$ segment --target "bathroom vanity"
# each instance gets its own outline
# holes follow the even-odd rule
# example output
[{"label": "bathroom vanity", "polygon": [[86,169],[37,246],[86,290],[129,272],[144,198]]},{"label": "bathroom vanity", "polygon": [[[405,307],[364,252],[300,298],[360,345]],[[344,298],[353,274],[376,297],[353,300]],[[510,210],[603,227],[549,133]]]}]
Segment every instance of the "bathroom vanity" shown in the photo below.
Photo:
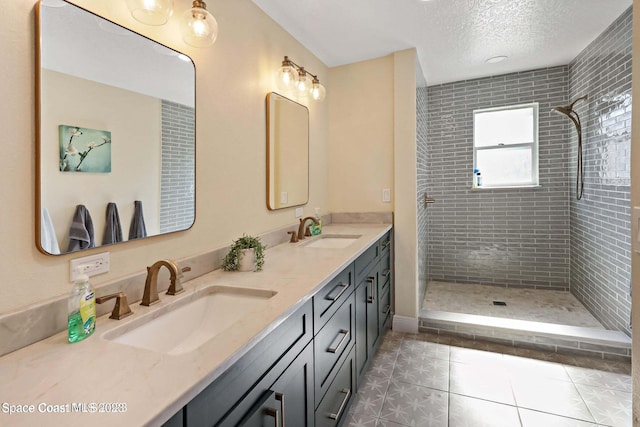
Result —
[{"label": "bathroom vanity", "polygon": [[383,237],[373,242],[365,251],[321,288],[306,302],[169,420],[164,426],[238,426],[289,425],[298,427],[340,425],[347,410],[357,391],[357,387],[388,326],[390,318],[391,258],[391,231],[386,231]]},{"label": "bathroom vanity", "polygon": [[[358,384],[390,323],[393,289],[392,252],[392,228],[385,224],[333,224],[323,227],[323,234],[295,243],[280,244],[267,250],[264,270],[258,273],[227,272],[216,270],[183,283],[184,292],[176,296],[160,295],[160,303],[147,307],[131,304],[134,314],[120,321],[99,316],[95,334],[81,343],[68,344],[64,332],[0,357],[0,401],[12,405],[37,405],[34,413],[0,414],[0,421],[12,425],[106,425],[227,426],[244,425],[333,426],[341,424],[358,389]],[[38,404],[55,405],[64,410],[54,413],[38,412]]]}]

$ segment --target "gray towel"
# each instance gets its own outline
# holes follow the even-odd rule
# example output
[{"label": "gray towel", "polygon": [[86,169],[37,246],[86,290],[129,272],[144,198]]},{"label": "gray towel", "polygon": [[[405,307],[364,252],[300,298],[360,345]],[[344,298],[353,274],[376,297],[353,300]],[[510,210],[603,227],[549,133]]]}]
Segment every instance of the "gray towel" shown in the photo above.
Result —
[{"label": "gray towel", "polygon": [[142,202],[140,201],[134,201],[134,213],[129,231],[129,240],[147,237],[146,228],[143,215]]},{"label": "gray towel", "polygon": [[104,234],[102,244],[104,245],[122,242],[123,238],[121,224],[117,207],[115,203],[108,203],[106,210],[106,221]]},{"label": "gray towel", "polygon": [[93,222],[88,210],[84,205],[77,205],[69,232],[70,242],[69,240],[68,253],[82,249],[94,248],[95,246]]}]

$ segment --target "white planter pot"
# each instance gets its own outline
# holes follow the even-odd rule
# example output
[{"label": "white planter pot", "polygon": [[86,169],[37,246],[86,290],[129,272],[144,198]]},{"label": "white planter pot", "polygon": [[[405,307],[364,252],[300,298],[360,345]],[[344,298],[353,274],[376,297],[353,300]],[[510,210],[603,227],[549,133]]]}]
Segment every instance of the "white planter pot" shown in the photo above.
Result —
[{"label": "white planter pot", "polygon": [[250,271],[254,271],[256,259],[255,255],[255,251],[252,247],[251,249],[247,249],[243,250],[240,257],[238,261],[238,271],[244,271],[242,272]]}]

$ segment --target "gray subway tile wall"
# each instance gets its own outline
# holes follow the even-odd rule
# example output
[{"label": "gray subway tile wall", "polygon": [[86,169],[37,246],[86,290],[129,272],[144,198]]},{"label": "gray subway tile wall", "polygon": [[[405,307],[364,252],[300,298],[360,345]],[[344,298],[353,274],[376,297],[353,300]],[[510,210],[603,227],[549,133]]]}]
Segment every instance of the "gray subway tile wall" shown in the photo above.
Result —
[{"label": "gray subway tile wall", "polygon": [[195,130],[193,125],[195,116],[194,108],[168,101],[162,100],[162,168],[160,214],[160,233],[187,229],[192,225],[195,215],[194,207],[195,193]]},{"label": "gray subway tile wall", "polygon": [[[429,207],[428,250],[429,279],[438,281],[568,290],[570,255],[569,230],[569,141],[565,118],[551,112],[551,107],[565,103],[568,90],[568,67],[561,66],[428,87],[427,144],[428,169],[427,190],[438,201]],[[527,103],[539,102],[539,188],[503,189],[472,189],[473,153],[473,110],[477,109]]]},{"label": "gray subway tile wall", "polygon": [[428,206],[424,204],[423,200],[428,194],[428,172],[429,168],[427,124],[427,87],[422,87],[416,89],[417,139],[417,206],[418,256],[419,301],[423,301],[429,276],[428,251],[428,235],[429,223]]},{"label": "gray subway tile wall", "polygon": [[569,129],[572,179],[570,208],[571,224],[571,244],[570,285],[572,293],[608,328],[623,331],[630,335],[631,294],[630,185],[632,35],[632,9],[630,8],[604,32],[576,57],[569,65],[569,101],[587,94],[589,101],[577,103],[575,107],[582,121],[583,151],[585,177],[584,194],[581,200],[575,199],[575,164],[578,142],[575,127],[567,119],[565,126]]}]

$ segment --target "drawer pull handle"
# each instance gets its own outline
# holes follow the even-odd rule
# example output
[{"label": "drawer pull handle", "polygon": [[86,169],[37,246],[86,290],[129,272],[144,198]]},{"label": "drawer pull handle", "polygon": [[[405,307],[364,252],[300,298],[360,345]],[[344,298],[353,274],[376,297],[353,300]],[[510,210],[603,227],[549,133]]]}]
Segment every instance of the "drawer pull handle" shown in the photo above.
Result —
[{"label": "drawer pull handle", "polygon": [[375,278],[371,276],[367,278],[367,280],[369,287],[369,294],[367,297],[367,302],[372,304],[375,300],[375,296],[374,292],[375,286]]},{"label": "drawer pull handle", "polygon": [[351,394],[351,390],[346,388],[345,388],[340,392],[345,394],[345,396],[339,408],[337,413],[332,413],[328,414],[328,418],[335,420],[339,419],[349,399]]},{"label": "drawer pull handle", "polygon": [[390,269],[386,269],[383,273],[384,276],[387,277],[390,275]]},{"label": "drawer pull handle", "polygon": [[279,416],[279,412],[277,409],[271,408],[267,408],[263,411],[267,414],[266,415],[273,417],[275,420],[275,427],[280,427]]},{"label": "drawer pull handle", "polygon": [[388,303],[384,311],[384,316],[389,315],[391,307]]},{"label": "drawer pull handle", "polygon": [[391,241],[390,240],[386,240],[388,241],[384,242],[382,246],[383,246],[383,249],[385,249],[390,245]]},{"label": "drawer pull handle", "polygon": [[285,405],[284,394],[280,393],[275,393],[275,399],[281,402],[282,424],[282,427],[285,427]]},{"label": "drawer pull handle", "polygon": [[340,335],[342,335],[342,337],[336,346],[330,346],[327,350],[327,352],[334,353],[336,353],[348,337],[349,335],[349,331],[345,329],[341,329],[338,335],[334,340],[334,342],[337,340]]},{"label": "drawer pull handle", "polygon": [[[332,289],[330,293],[326,295],[325,299],[332,301],[339,299],[341,295],[345,292],[349,285],[348,284],[340,283]],[[337,288],[341,288],[337,295],[333,296],[331,295]]]}]

